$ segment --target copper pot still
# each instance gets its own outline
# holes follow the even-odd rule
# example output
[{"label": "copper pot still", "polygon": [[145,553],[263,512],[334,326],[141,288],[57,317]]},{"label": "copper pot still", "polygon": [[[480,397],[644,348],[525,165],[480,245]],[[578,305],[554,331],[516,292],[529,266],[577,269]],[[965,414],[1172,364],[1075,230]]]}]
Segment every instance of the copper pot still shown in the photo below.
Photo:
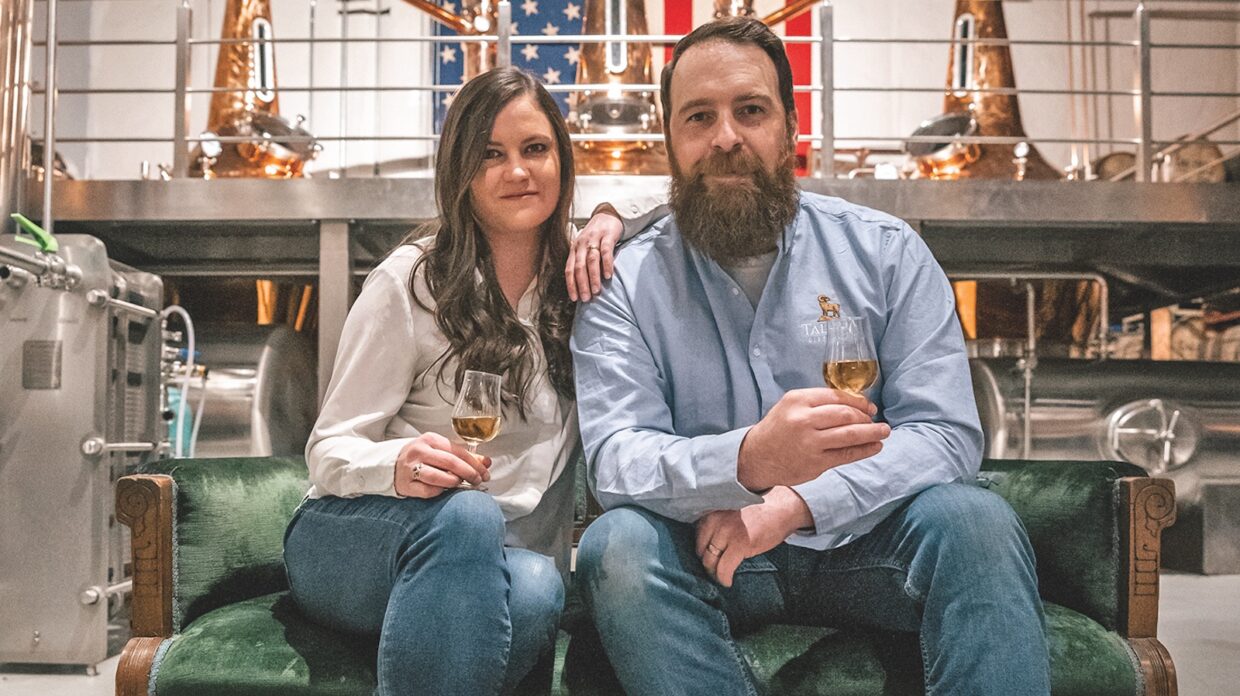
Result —
[{"label": "copper pot still", "polygon": [[[624,89],[625,85],[654,83],[651,44],[628,41],[620,38],[613,41],[582,43],[576,78],[577,84],[595,86],[572,95],[567,120],[570,132],[599,136],[623,136],[625,139],[577,141],[576,146],[576,166],[579,173],[663,174],[668,172],[666,149],[659,140],[636,140],[642,136],[656,137],[663,131],[656,91],[650,90],[632,91]],[[584,33],[618,36],[643,35],[648,33],[645,0],[584,0]]]},{"label": "copper pot still", "polygon": [[[270,0],[227,0],[221,37],[226,40],[248,40],[221,44],[214,82],[217,92],[213,93],[206,131],[191,158],[191,174],[208,178],[296,178],[305,176],[305,165],[319,154],[321,147],[302,125],[303,119],[290,122],[279,115],[274,48]],[[233,143],[232,138],[245,139]]]},{"label": "copper pot still", "polygon": [[[919,176],[935,179],[1001,179],[1024,180],[1061,178],[1060,172],[1046,161],[1035,146],[1025,140],[1017,96],[1010,48],[1005,42],[1008,38],[1001,0],[957,0],[942,115],[923,123],[913,135],[945,136],[938,143],[908,142],[905,149],[916,164]],[[1020,138],[1018,142],[1003,144],[965,144],[956,139],[966,136],[982,136]]]}]

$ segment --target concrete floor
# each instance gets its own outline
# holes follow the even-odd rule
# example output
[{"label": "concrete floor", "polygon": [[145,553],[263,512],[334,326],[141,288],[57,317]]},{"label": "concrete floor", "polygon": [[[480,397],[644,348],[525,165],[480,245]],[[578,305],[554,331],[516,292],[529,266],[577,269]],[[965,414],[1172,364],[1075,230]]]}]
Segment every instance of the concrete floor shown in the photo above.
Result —
[{"label": "concrete floor", "polygon": [[[1184,574],[1165,573],[1162,577],[1159,636],[1176,662],[1180,696],[1224,696],[1240,694],[1240,575],[1210,577]],[[0,694],[7,696],[105,696],[113,693],[113,683],[118,657],[113,657],[98,665],[98,676],[86,676],[81,668],[28,667],[18,672],[14,666],[7,666],[0,673]]]}]

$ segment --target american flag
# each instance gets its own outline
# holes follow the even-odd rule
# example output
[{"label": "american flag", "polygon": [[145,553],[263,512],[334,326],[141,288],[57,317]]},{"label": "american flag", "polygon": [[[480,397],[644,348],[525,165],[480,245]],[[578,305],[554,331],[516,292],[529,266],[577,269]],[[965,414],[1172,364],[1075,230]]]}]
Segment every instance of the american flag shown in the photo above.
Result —
[{"label": "american flag", "polygon": [[[513,34],[539,34],[552,36],[562,34],[580,34],[583,30],[583,13],[586,0],[517,0],[512,3]],[[512,47],[512,64],[531,73],[546,85],[571,84],[575,82],[580,49],[579,45],[551,44],[523,44],[514,40]],[[457,85],[461,83],[464,69],[464,46],[456,43],[441,43],[436,45],[436,85]],[[451,92],[438,92],[436,98],[436,132],[438,132],[452,98]],[[556,93],[556,97],[564,114],[568,112],[567,93]],[[457,32],[437,24],[439,35],[452,36]],[[446,2],[441,5],[450,11],[456,10],[453,2]]]},{"label": "american flag", "polygon": [[[583,17],[587,11],[602,11],[604,0],[512,0],[513,34],[571,35],[583,33]],[[533,73],[546,85],[562,85],[575,83],[580,48],[576,45],[552,44],[523,44],[513,40],[513,64]],[[645,5],[648,29],[656,33],[682,35],[713,18],[714,0],[627,0]],[[464,50],[459,43],[436,44],[436,79],[438,85],[458,85],[462,81]],[[810,44],[787,46],[796,85],[811,84],[815,57]],[[773,28],[780,35],[803,36],[812,34],[815,20],[812,11]],[[814,117],[811,95],[806,93],[796,96],[801,133],[810,133]],[[762,17],[783,6],[786,0],[753,0],[753,7],[757,16]],[[447,91],[436,94],[435,124],[438,131],[451,97]],[[663,51],[654,46],[652,82],[657,83],[662,64],[670,55],[670,46]],[[567,115],[567,94],[556,94],[563,111]],[[437,25],[440,35],[456,35],[453,30]],[[443,2],[445,9],[456,12],[455,2]],[[807,144],[799,146],[802,156]]]}]

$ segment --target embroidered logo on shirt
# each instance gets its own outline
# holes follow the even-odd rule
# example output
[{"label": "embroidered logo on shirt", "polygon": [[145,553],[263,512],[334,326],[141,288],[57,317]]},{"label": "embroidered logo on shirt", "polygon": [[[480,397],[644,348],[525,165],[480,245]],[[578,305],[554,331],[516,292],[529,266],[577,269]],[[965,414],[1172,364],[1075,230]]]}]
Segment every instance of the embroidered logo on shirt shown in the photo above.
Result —
[{"label": "embroidered logo on shirt", "polygon": [[822,312],[822,316],[818,320],[818,322],[824,322],[839,318],[840,314],[840,305],[837,303],[832,303],[827,295],[818,295],[818,302]]}]

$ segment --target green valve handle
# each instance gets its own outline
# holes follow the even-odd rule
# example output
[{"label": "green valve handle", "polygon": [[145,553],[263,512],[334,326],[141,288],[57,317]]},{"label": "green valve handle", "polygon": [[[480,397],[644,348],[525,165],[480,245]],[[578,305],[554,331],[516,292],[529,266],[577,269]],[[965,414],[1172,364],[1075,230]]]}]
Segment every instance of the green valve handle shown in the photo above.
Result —
[{"label": "green valve handle", "polygon": [[[42,252],[57,253],[59,249],[58,243],[54,236],[35,223],[19,213],[13,213],[10,217],[18,223],[19,228],[16,238],[19,242],[38,247]],[[21,234],[22,228],[31,236],[27,237]]]}]

